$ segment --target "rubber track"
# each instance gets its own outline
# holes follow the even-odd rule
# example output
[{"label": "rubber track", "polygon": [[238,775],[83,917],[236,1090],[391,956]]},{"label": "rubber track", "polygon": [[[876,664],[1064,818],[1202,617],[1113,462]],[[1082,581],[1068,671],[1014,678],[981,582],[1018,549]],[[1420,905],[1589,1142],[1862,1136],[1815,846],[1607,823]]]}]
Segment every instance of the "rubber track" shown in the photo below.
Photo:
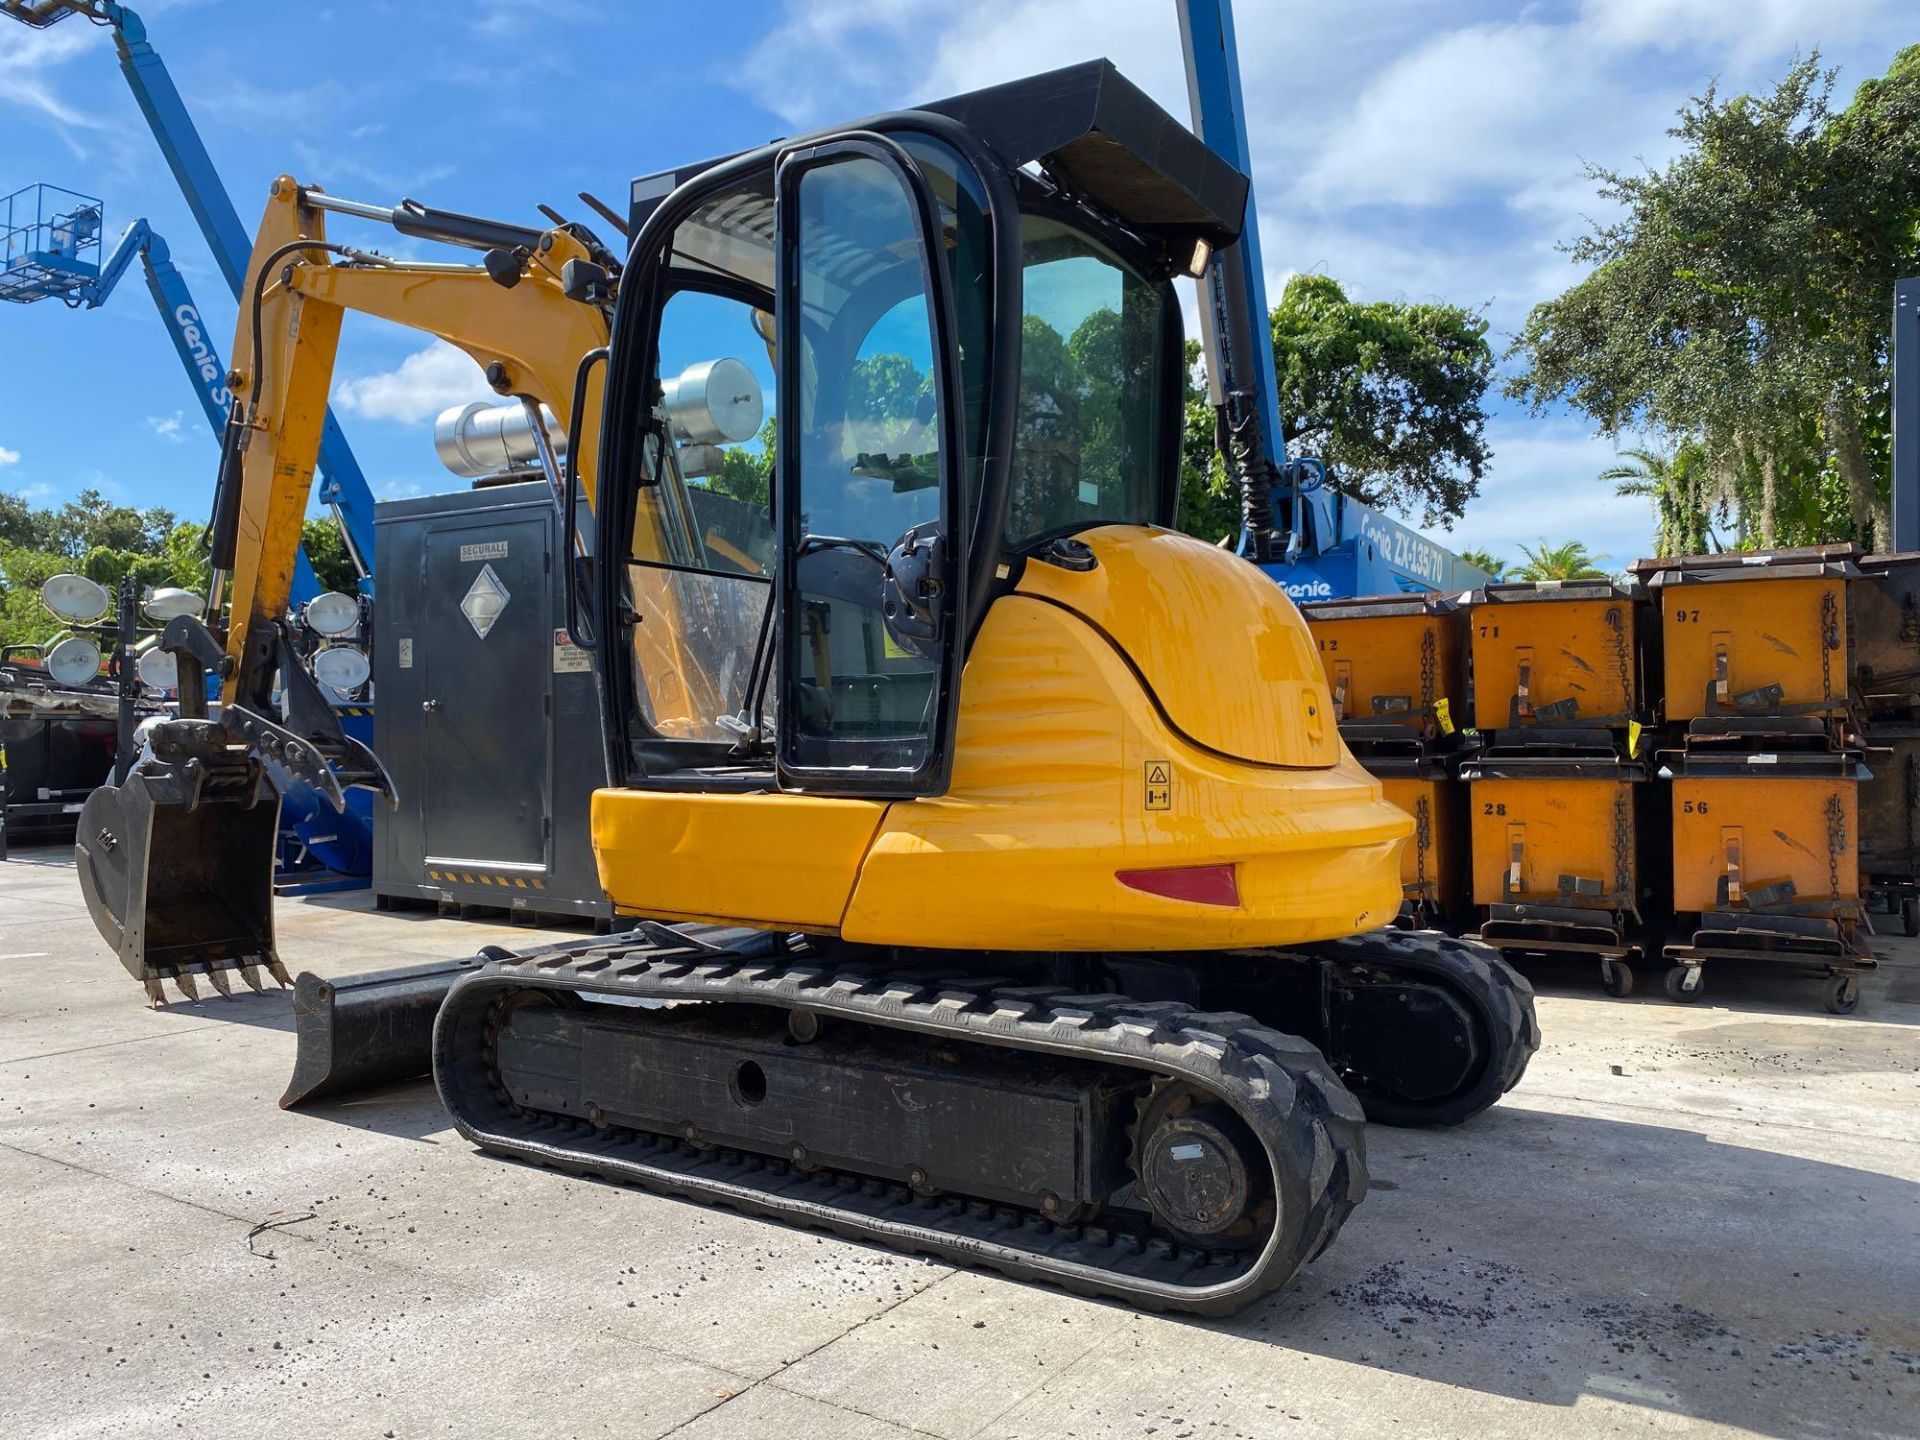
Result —
[{"label": "rubber track", "polygon": [[[1327,1246],[1368,1187],[1363,1111],[1315,1046],[1236,1013],[1200,1011],[1183,1004],[944,977],[932,972],[884,974],[783,955],[748,960],[706,949],[611,943],[601,948],[503,957],[458,981],[442,1008],[435,1029],[435,1083],[461,1134],[485,1151],[739,1210],[1145,1308],[1224,1316],[1283,1286]],[[856,1175],[801,1171],[778,1159],[522,1110],[508,1099],[493,1070],[490,1019],[497,1001],[526,988],[619,995],[645,999],[749,1002],[1016,1049],[1072,1056],[1184,1079],[1229,1102],[1269,1150],[1279,1202],[1279,1222],[1258,1254],[1195,1250],[1116,1221],[1057,1227],[1034,1211],[955,1197],[923,1197],[898,1184]]]},{"label": "rubber track", "polygon": [[1386,929],[1291,949],[1291,953],[1305,953],[1349,966],[1411,973],[1411,978],[1448,987],[1482,1019],[1490,1055],[1471,1084],[1435,1103],[1401,1102],[1388,1097],[1360,1097],[1370,1121],[1396,1126],[1423,1127],[1458,1124],[1491,1106],[1519,1082],[1541,1041],[1531,984],[1490,947],[1430,930],[1414,931]]}]

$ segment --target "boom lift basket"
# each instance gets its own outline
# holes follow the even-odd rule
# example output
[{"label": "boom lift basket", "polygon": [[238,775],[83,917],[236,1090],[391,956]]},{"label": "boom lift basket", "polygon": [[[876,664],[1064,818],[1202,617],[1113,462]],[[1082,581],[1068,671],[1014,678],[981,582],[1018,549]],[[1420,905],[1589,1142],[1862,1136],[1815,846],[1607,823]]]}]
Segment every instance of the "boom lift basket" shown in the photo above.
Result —
[{"label": "boom lift basket", "polygon": [[1637,650],[1633,595],[1607,580],[1497,583],[1472,592],[1467,616],[1474,681],[1474,725],[1482,731],[1499,732],[1504,744],[1509,733],[1536,729],[1623,728],[1638,717]]},{"label": "boom lift basket", "polygon": [[1848,712],[1848,584],[1861,576],[1852,546],[1824,546],[1757,554],[1727,554],[1636,562],[1661,613],[1665,720],[1672,722],[1743,717],[1840,716]]},{"label": "boom lift basket", "polygon": [[99,279],[101,259],[102,201],[41,182],[0,198],[0,300],[24,304],[47,298],[67,298],[85,289]]}]

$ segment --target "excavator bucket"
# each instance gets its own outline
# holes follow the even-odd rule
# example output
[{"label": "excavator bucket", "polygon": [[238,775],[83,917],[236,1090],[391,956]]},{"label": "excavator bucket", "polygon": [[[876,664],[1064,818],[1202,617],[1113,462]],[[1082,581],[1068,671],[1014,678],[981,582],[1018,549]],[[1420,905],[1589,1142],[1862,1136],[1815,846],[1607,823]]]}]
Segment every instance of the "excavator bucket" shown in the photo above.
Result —
[{"label": "excavator bucket", "polygon": [[163,981],[172,980],[189,999],[199,999],[198,976],[223,993],[230,993],[231,971],[258,990],[261,967],[282,986],[290,982],[274,948],[272,882],[279,799],[259,764],[222,755],[195,762],[135,768],[122,785],[98,787],[82,807],[76,837],[76,860],[83,896],[96,926],[155,1005],[166,1003]]}]

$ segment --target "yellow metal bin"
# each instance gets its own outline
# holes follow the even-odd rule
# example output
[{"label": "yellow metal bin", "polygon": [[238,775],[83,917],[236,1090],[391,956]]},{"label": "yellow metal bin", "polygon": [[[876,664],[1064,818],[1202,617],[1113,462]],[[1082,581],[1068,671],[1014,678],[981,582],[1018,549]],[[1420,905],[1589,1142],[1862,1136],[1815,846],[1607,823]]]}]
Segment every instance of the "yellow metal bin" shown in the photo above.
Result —
[{"label": "yellow metal bin", "polygon": [[1635,562],[1660,613],[1664,718],[1670,722],[1737,717],[1822,717],[1843,715],[1848,705],[1848,585],[1860,577],[1853,547],[1829,546],[1751,554],[1718,555]]},{"label": "yellow metal bin", "polygon": [[1485,914],[1479,938],[1508,954],[1567,952],[1592,955],[1600,964],[1603,983],[1610,994],[1627,994],[1633,985],[1626,961],[1641,950],[1639,854],[1635,829],[1638,789],[1646,778],[1644,766],[1617,756],[1577,758],[1493,754],[1470,759],[1460,771],[1468,786],[1473,904]]},{"label": "yellow metal bin", "polygon": [[1861,936],[1859,794],[1863,772],[1855,756],[1846,752],[1759,752],[1663,755],[1663,769],[1672,776],[1672,879],[1676,942],[1666,945],[1668,993],[1678,1000],[1699,998],[1706,962],[1768,963],[1826,976],[1828,1009],[1845,1014],[1855,1006],[1859,972],[1875,963]]},{"label": "yellow metal bin", "polygon": [[1472,593],[1468,617],[1474,696],[1474,724],[1483,731],[1507,733],[1532,728],[1621,728],[1637,717],[1637,655],[1634,598],[1607,580],[1494,584]]},{"label": "yellow metal bin", "polygon": [[1430,736],[1464,722],[1467,658],[1464,631],[1465,614],[1453,599],[1435,596],[1388,595],[1305,604],[1299,607],[1313,634],[1342,726],[1372,722],[1405,726]]},{"label": "yellow metal bin", "polygon": [[1920,723],[1893,724],[1876,718],[1867,737],[1868,759],[1859,794],[1860,866],[1863,900],[1880,900],[1890,915],[1897,912],[1901,932],[1910,937],[1920,935]]},{"label": "yellow metal bin", "polygon": [[1858,562],[1864,580],[1849,591],[1853,620],[1849,641],[1855,683],[1874,722],[1885,716],[1911,724],[1920,719],[1920,553],[1869,555]]},{"label": "yellow metal bin", "polygon": [[1466,821],[1466,787],[1437,765],[1407,765],[1398,773],[1389,767],[1375,771],[1387,800],[1415,819],[1414,837],[1402,851],[1403,917],[1422,929],[1442,924],[1463,914],[1466,903],[1469,868],[1469,836]]}]

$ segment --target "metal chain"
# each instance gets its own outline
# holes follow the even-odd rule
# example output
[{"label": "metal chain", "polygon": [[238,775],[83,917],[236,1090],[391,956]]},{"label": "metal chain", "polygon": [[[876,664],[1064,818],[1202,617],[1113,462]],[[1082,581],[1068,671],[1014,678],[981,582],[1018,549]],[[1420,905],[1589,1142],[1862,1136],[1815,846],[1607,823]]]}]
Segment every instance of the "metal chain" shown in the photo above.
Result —
[{"label": "metal chain", "polygon": [[1436,656],[1436,636],[1433,628],[1429,626],[1422,631],[1421,652],[1421,695],[1423,708],[1429,717],[1433,717],[1436,700],[1437,661]]},{"label": "metal chain", "polygon": [[1630,810],[1630,792],[1625,784],[1617,787],[1614,809],[1615,896],[1626,897],[1628,906],[1632,906],[1638,898],[1628,894],[1632,887],[1630,860],[1632,845],[1632,824]]},{"label": "metal chain", "polygon": [[1613,632],[1613,641],[1621,691],[1622,713],[1630,717],[1634,714],[1634,699],[1630,678],[1629,646],[1619,606],[1609,607],[1606,613],[1606,621]]},{"label": "metal chain", "polygon": [[1838,793],[1829,795],[1825,809],[1828,830],[1829,852],[1829,887],[1828,898],[1840,899],[1839,856],[1845,849],[1847,842],[1843,805]]},{"label": "metal chain", "polygon": [[1423,895],[1426,887],[1426,860],[1431,840],[1431,827],[1429,802],[1427,796],[1421,796],[1416,803],[1416,884]]},{"label": "metal chain", "polygon": [[1831,711],[1833,696],[1832,657],[1839,648],[1840,641],[1835,593],[1830,587],[1822,595],[1822,619],[1823,641],[1822,662],[1823,700],[1826,710]]}]

